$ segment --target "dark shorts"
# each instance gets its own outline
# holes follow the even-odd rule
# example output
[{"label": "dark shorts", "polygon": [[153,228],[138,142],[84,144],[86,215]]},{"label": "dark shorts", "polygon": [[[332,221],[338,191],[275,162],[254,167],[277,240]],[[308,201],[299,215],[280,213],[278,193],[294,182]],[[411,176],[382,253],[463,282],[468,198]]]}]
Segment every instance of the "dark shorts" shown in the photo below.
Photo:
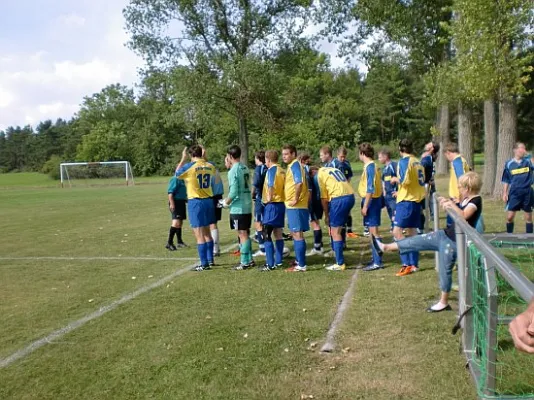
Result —
[{"label": "dark shorts", "polygon": [[188,210],[191,228],[208,227],[216,222],[215,217],[215,210],[214,203],[212,198],[207,198],[203,199],[188,199]]},{"label": "dark shorts", "polygon": [[175,206],[175,210],[171,212],[171,216],[172,220],[186,220],[187,216],[186,211],[186,204],[187,204],[186,200],[178,200],[174,199]]},{"label": "dark shorts", "polygon": [[421,203],[414,202],[410,201],[402,201],[396,204],[395,222],[395,226],[401,228],[416,228],[420,226],[421,216]]},{"label": "dark shorts", "polygon": [[265,208],[264,204],[263,204],[261,199],[257,198],[255,199],[254,212],[254,216],[255,222],[262,222],[264,210]]},{"label": "dark shorts", "polygon": [[230,214],[230,229],[233,230],[248,230],[251,228],[252,220],[252,214]]},{"label": "dark shorts", "polygon": [[[368,207],[367,214],[363,219],[364,225],[366,227],[379,227],[381,224],[381,213],[383,206],[383,198],[381,197],[379,198],[371,198],[370,202]],[[362,209],[364,204],[365,199],[362,199],[361,205]]]},{"label": "dark shorts", "polygon": [[527,213],[531,213],[533,209],[534,205],[534,191],[531,189],[530,191],[526,191],[521,193],[510,193],[508,201],[506,207],[506,211],[513,211],[511,212],[523,211]]},{"label": "dark shorts", "polygon": [[318,201],[312,201],[308,209],[310,217],[310,221],[318,221],[322,219],[324,211],[323,212],[322,204]]},{"label": "dark shorts", "polygon": [[222,218],[222,208],[219,208],[218,206],[219,200],[223,199],[223,195],[214,195],[212,198],[215,209],[215,218],[217,222],[221,220]]}]

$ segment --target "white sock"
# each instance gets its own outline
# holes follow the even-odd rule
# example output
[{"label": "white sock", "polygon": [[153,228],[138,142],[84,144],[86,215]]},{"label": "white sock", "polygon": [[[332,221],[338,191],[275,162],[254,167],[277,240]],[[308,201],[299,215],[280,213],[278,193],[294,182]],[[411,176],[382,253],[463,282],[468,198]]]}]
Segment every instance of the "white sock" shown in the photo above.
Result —
[{"label": "white sock", "polygon": [[447,307],[447,304],[442,304],[441,301],[431,306],[432,311],[433,310],[437,310],[436,311],[442,310]]},{"label": "white sock", "polygon": [[218,229],[215,229],[211,230],[211,235],[213,239],[214,245],[214,251],[215,253],[219,253],[219,233]]}]

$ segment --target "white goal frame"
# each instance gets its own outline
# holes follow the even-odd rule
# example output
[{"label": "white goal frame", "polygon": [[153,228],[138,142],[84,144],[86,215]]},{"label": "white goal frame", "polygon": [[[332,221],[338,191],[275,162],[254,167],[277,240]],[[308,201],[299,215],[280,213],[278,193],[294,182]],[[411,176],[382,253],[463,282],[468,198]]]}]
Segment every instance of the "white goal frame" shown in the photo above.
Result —
[{"label": "white goal frame", "polygon": [[121,164],[125,166],[125,180],[126,186],[129,186],[131,180],[131,186],[135,186],[133,171],[131,165],[129,161],[109,161],[105,162],[76,162],[60,163],[60,172],[61,186],[65,188],[65,182],[68,182],[69,187],[72,187],[66,166],[91,166],[96,165],[100,166],[109,165],[119,165]]}]

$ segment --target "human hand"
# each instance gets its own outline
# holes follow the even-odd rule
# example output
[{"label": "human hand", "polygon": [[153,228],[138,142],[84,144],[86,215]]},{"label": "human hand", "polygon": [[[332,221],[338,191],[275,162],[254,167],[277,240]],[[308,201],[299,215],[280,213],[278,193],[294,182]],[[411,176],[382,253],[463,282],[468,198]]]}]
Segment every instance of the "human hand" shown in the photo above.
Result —
[{"label": "human hand", "polygon": [[509,325],[509,330],[512,336],[515,345],[517,349],[525,353],[534,354],[534,302],[526,311],[516,317]]},{"label": "human hand", "polygon": [[366,217],[368,212],[368,208],[369,207],[365,206],[361,209],[361,212],[362,216]]}]

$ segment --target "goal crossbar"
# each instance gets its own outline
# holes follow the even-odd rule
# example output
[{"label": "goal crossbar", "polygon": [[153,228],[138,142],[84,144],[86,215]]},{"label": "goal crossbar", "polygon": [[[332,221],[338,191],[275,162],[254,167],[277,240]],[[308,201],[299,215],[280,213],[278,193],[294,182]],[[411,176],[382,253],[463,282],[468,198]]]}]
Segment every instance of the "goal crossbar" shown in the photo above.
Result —
[{"label": "goal crossbar", "polygon": [[124,165],[125,171],[124,175],[125,181],[127,186],[130,185],[130,180],[133,187],[135,185],[133,177],[133,172],[129,161],[107,161],[103,162],[66,162],[60,164],[60,172],[61,186],[64,187],[66,181],[68,183],[70,188],[72,186],[70,180],[68,172],[67,167],[72,166],[85,166],[92,167],[96,166],[117,165]]}]

